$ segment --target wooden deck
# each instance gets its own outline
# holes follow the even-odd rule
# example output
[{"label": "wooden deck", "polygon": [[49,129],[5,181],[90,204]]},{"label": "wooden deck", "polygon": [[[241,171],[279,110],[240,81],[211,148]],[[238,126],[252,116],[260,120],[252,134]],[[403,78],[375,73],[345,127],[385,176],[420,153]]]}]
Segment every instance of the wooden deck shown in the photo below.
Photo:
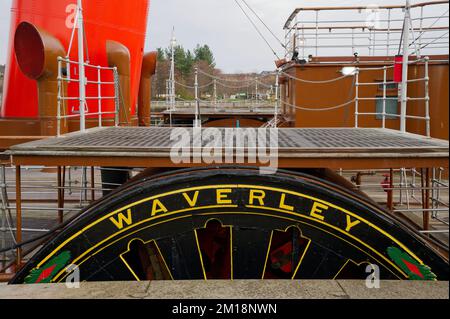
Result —
[{"label": "wooden deck", "polygon": [[[350,128],[304,129],[278,129],[278,142],[277,155],[279,168],[311,168],[324,167],[334,169],[370,169],[416,167],[448,167],[449,142],[386,129],[354,129]],[[203,163],[173,163],[169,154],[176,141],[171,141],[171,135],[179,128],[109,127],[91,129],[83,133],[73,133],[57,138],[52,138],[23,144],[12,147],[8,154],[12,156],[12,161],[16,165],[99,166],[148,167],[182,167],[207,166]],[[222,138],[221,146],[230,145],[224,129],[216,129]],[[188,128],[185,132],[190,135],[190,140],[193,141],[193,130]],[[253,164],[246,161],[243,165],[259,166],[259,163]],[[208,142],[203,141],[203,146],[207,146]],[[236,151],[238,147],[234,146],[232,151]]]}]

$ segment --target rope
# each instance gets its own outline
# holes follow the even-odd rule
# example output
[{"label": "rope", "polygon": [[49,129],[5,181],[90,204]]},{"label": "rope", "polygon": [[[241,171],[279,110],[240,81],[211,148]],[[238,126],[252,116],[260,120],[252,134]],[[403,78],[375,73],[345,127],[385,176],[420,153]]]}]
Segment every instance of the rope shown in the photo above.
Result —
[{"label": "rope", "polygon": [[353,103],[356,101],[356,98],[353,99],[347,102],[336,106],[323,108],[310,108],[297,106],[289,103],[285,101],[281,101],[281,103],[283,103],[291,107],[295,107],[294,108],[306,111],[311,111],[315,112],[328,111],[338,109],[344,107]]},{"label": "rope", "polygon": [[233,86],[227,85],[223,83],[219,82],[217,82],[217,85],[219,85],[226,88],[235,89],[248,88],[253,85],[250,83],[246,85],[238,86]]},{"label": "rope", "polygon": [[176,84],[183,87],[191,89],[195,89],[195,87],[183,84],[176,81],[175,82]]},{"label": "rope", "polygon": [[185,102],[195,102],[195,100],[188,100],[180,97],[176,97],[176,101],[177,99]]},{"label": "rope", "polygon": [[348,75],[344,75],[340,77],[334,79],[319,81],[307,80],[298,78],[291,75],[282,71],[281,72],[282,74],[288,77],[297,81],[305,83],[318,84],[325,84],[335,82],[344,79],[348,77],[354,77],[354,74]]},{"label": "rope", "polygon": [[441,39],[449,34],[449,32],[446,33],[442,35],[438,38],[432,41],[427,44],[423,45],[420,49],[423,49],[432,44]]},{"label": "rope", "polygon": [[229,79],[213,75],[206,72],[200,69],[198,69],[198,72],[202,74],[218,81],[226,82],[239,83],[245,82],[254,83],[255,81],[256,80],[263,79],[270,76],[276,75],[276,72],[269,72],[263,75],[258,75],[250,79],[239,80]]},{"label": "rope", "polygon": [[258,85],[268,88],[272,88],[272,85],[270,85],[263,83],[259,81],[257,81]]},{"label": "rope", "polygon": [[[432,27],[444,17],[449,13],[449,10],[448,10],[444,13],[433,22],[428,28],[430,28]],[[420,34],[409,46],[410,47],[415,44],[418,40],[422,38],[422,36],[428,31],[422,31]]]},{"label": "rope", "polygon": [[252,8],[245,0],[241,0],[249,9],[258,19],[271,34],[285,50],[286,48],[286,47],[282,42],[274,33],[267,25],[262,19]]},{"label": "rope", "polygon": [[198,86],[199,89],[208,87],[214,84],[214,81],[213,81],[209,83],[201,86]]},{"label": "rope", "polygon": [[277,53],[276,52],[265,37],[261,32],[253,21],[241,5],[237,0],[235,0],[235,4],[236,3],[247,18],[249,21],[253,26],[257,32],[267,45],[278,60],[281,60]]},{"label": "rope", "polygon": [[[191,86],[183,84],[179,82],[175,81],[176,84],[186,88],[193,89],[195,89],[195,86]],[[214,84],[214,81],[213,81],[209,83],[204,85],[198,86],[199,89],[205,88],[210,86]]]},{"label": "rope", "polygon": [[246,80],[248,79],[242,80],[234,80],[222,78],[219,77],[205,72],[200,69],[198,69],[198,72],[206,76],[219,81],[229,82],[233,82],[238,83],[254,81],[254,79],[252,79]]}]

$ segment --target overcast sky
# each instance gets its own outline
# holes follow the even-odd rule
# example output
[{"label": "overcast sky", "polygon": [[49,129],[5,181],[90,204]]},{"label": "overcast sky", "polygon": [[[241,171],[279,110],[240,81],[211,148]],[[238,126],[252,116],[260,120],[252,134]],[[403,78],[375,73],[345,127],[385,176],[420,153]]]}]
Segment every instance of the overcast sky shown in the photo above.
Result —
[{"label": "overcast sky", "polygon": [[[270,70],[274,69],[274,55],[252,27],[250,23],[233,0],[152,0],[146,45],[146,50],[153,50],[159,47],[168,47],[173,25],[178,43],[191,50],[197,43],[207,44],[212,48],[216,58],[217,66],[225,72],[244,72]],[[282,28],[286,19],[295,8],[300,6],[365,5],[376,4],[380,5],[391,4],[402,4],[406,1],[400,0],[317,0],[312,1],[292,0],[246,0],[281,39],[283,34]],[[0,0],[0,64],[4,64],[6,59],[6,50],[8,41],[10,8],[12,0]],[[279,44],[265,32],[273,47],[281,54],[283,51]]]}]

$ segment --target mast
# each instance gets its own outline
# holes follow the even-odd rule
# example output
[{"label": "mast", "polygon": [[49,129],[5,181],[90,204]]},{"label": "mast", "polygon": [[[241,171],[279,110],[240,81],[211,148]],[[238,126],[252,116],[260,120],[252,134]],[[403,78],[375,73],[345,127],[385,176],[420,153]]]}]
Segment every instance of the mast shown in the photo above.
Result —
[{"label": "mast", "polygon": [[175,29],[173,28],[171,40],[171,60],[170,81],[170,98],[171,110],[175,110],[175,101],[176,97],[175,88],[175,50],[176,42],[175,33]]},{"label": "mast", "polygon": [[195,86],[194,84],[195,90],[195,114],[194,127],[196,128],[200,128],[201,126],[200,108],[199,101],[200,103],[199,96],[199,90],[198,73],[198,69],[199,68],[195,67]]},{"label": "mast", "polygon": [[80,131],[83,132],[86,130],[85,121],[85,115],[86,93],[86,81],[84,59],[84,24],[82,4],[82,0],[78,0],[78,54],[79,76],[79,101],[80,123]]}]

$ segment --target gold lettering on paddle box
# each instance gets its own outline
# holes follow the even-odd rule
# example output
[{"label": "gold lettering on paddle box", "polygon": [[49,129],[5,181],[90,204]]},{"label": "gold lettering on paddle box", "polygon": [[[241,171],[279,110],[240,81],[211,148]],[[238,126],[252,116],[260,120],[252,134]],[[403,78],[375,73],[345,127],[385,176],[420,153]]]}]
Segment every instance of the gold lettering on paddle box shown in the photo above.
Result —
[{"label": "gold lettering on paddle box", "polygon": [[156,199],[153,202],[152,207],[152,211],[151,216],[153,217],[160,213],[167,213],[168,211],[167,209],[160,200]]},{"label": "gold lettering on paddle box", "polygon": [[323,204],[316,202],[315,202],[311,210],[310,215],[311,216],[324,222],[325,218],[321,213],[323,213],[324,210],[328,210],[329,208],[329,207]]},{"label": "gold lettering on paddle box", "polygon": [[250,190],[249,200],[249,204],[252,205],[254,205],[256,199],[258,201],[259,205],[260,206],[264,206],[264,200],[266,196],[266,193],[262,190]]},{"label": "gold lettering on paddle box", "polygon": [[228,194],[230,194],[232,193],[232,189],[217,189],[216,193],[217,199],[217,204],[222,205],[227,205],[232,204],[232,200],[228,198]]},{"label": "gold lettering on paddle box", "polygon": [[282,194],[281,197],[280,201],[279,208],[290,211],[294,211],[294,207],[286,204],[286,194]]},{"label": "gold lettering on paddle box", "polygon": [[125,216],[123,212],[122,212],[115,216],[117,217],[111,217],[110,220],[119,230],[123,229],[125,227],[124,223],[127,226],[131,225],[133,223],[131,209],[128,209]]},{"label": "gold lettering on paddle box", "polygon": [[190,207],[194,207],[197,203],[199,194],[199,191],[196,191],[193,196],[193,198],[192,198],[186,193],[184,193],[182,194],[185,199],[189,205]]},{"label": "gold lettering on paddle box", "polygon": [[346,218],[347,224],[346,228],[346,232],[350,232],[351,229],[357,225],[361,223],[360,222],[359,220],[352,221],[351,218],[351,216],[347,215]]}]

